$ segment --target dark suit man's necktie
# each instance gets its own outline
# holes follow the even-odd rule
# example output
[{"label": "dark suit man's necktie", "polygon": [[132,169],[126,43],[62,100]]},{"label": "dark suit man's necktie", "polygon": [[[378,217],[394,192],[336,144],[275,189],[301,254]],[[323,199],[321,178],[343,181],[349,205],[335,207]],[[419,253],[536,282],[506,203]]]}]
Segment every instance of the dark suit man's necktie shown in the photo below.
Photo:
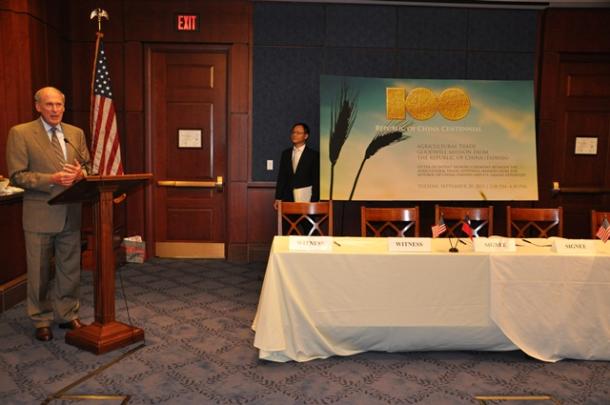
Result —
[{"label": "dark suit man's necktie", "polygon": [[52,135],[51,138],[52,147],[60,162],[60,163],[64,164],[65,162],[65,158],[64,153],[61,147],[56,133],[57,129],[56,127],[51,127],[50,131]]},{"label": "dark suit man's necktie", "polygon": [[297,173],[296,172],[300,158],[300,154],[298,150],[295,148],[293,148],[292,155],[292,165],[293,173]]}]

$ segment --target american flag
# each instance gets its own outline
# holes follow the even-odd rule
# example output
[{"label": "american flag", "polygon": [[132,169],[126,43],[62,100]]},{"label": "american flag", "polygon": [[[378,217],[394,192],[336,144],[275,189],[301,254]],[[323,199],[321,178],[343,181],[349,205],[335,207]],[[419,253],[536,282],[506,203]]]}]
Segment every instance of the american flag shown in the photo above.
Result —
[{"label": "american flag", "polygon": [[470,220],[468,216],[465,216],[464,220],[463,221],[462,230],[472,241],[473,237],[473,234],[474,232],[470,224]]},{"label": "american flag", "polygon": [[91,125],[93,160],[93,174],[108,175],[120,175],[124,173],[121,161],[120,145],[117,126],[109,68],[102,39],[103,34],[98,32],[97,37],[92,83],[91,102]]},{"label": "american flag", "polygon": [[610,224],[607,218],[605,216],[604,218],[601,225],[596,234],[596,236],[600,239],[601,239],[605,244],[609,238],[610,240]]},{"label": "american flag", "polygon": [[442,234],[446,232],[447,228],[443,218],[441,215],[441,217],[438,224],[432,226],[432,234],[433,238],[437,238],[438,237]]}]

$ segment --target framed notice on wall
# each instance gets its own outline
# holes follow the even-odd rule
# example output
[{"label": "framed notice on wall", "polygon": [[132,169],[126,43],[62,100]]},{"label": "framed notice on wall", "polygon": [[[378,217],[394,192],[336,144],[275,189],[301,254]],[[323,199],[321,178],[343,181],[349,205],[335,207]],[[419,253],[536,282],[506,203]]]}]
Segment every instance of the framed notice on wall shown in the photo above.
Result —
[{"label": "framed notice on wall", "polygon": [[202,148],[202,129],[178,129],[178,148]]},{"label": "framed notice on wall", "polygon": [[580,155],[596,155],[597,151],[598,137],[575,137],[575,154]]}]

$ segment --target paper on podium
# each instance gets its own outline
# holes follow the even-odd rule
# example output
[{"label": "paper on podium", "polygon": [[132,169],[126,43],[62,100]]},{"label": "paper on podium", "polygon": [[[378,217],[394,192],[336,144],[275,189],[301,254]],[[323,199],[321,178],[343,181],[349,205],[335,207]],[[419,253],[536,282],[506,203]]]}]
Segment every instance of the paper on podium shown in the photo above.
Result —
[{"label": "paper on podium", "polygon": [[312,191],[312,186],[308,186],[306,187],[293,189],[293,193],[294,201],[297,202],[309,202],[311,201]]}]

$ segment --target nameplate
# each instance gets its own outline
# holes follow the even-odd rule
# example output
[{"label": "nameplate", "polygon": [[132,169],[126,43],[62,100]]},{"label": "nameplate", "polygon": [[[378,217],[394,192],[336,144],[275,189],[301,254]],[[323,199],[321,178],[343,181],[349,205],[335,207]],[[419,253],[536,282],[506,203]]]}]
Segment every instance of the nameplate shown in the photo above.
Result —
[{"label": "nameplate", "polygon": [[554,239],[552,245],[552,251],[557,253],[564,254],[595,254],[596,252],[594,244],[594,240],[576,239]]},{"label": "nameplate", "polygon": [[431,243],[431,238],[409,238],[390,237],[388,240],[388,252],[432,252]]},{"label": "nameplate", "polygon": [[311,237],[309,236],[289,236],[289,251],[326,251],[324,252],[332,251],[332,237],[316,236]]},{"label": "nameplate", "polygon": [[514,238],[505,238],[501,237],[495,238],[479,237],[474,239],[473,243],[475,252],[516,252],[516,244]]}]

